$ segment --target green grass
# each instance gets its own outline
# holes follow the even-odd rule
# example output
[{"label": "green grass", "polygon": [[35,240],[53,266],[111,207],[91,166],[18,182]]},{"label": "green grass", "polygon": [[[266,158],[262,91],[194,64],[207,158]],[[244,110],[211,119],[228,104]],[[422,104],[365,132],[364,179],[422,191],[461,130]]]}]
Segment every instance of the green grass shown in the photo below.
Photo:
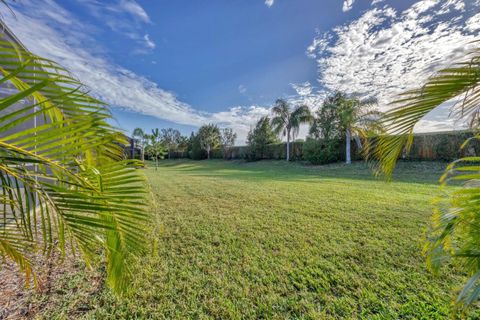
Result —
[{"label": "green grass", "polygon": [[155,253],[132,265],[134,276],[130,296],[118,301],[101,285],[96,291],[91,288],[91,276],[84,272],[65,274],[57,280],[56,288],[47,299],[40,295],[36,298],[43,303],[43,318],[82,317],[89,318],[166,318],[219,319],[298,318],[302,319],[337,318],[396,319],[400,318],[425,319],[444,318],[452,313],[452,301],[466,278],[450,266],[438,278],[427,272],[421,250],[430,215],[430,202],[437,192],[437,180],[446,164],[434,163],[400,163],[394,182],[388,183],[374,178],[366,166],[358,163],[351,166],[341,164],[315,167],[269,161],[253,163],[213,161],[164,161],[159,169],[148,168],[147,173],[156,202],[153,241]]}]

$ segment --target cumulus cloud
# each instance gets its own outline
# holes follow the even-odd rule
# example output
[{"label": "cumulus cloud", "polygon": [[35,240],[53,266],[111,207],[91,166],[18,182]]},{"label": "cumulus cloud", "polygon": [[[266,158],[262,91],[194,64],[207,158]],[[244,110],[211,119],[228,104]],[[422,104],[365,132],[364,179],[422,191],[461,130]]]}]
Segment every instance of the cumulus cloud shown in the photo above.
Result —
[{"label": "cumulus cloud", "polygon": [[[5,14],[5,18],[7,24],[28,49],[37,54],[59,62],[68,69],[89,88],[91,94],[110,104],[115,108],[121,108],[181,124],[197,126],[207,123],[215,123],[223,127],[230,127],[238,132],[239,143],[243,143],[251,125],[263,115],[268,114],[268,107],[254,106],[234,107],[224,112],[212,113],[196,110],[191,106],[179,100],[174,93],[161,88],[155,83],[142,76],[109,61],[99,44],[87,34],[95,31],[86,26],[73,15],[53,1],[48,0],[40,7],[32,1],[25,0],[16,6],[16,18]],[[55,18],[47,13],[55,13]]]},{"label": "cumulus cloud", "polygon": [[352,9],[354,2],[354,0],[344,0],[342,10],[344,12],[346,12]]},{"label": "cumulus cloud", "polygon": [[480,18],[477,13],[480,6],[479,2],[466,2],[459,0],[438,1],[434,0],[423,0],[417,2],[404,11],[398,12],[390,6],[376,7],[363,13],[359,19],[335,28],[330,32],[318,36],[307,50],[308,54],[317,60],[319,73],[319,84],[328,90],[339,90],[349,93],[359,93],[365,96],[377,96],[381,106],[385,106],[394,99],[398,93],[419,85],[441,67],[445,67],[461,58],[476,45],[471,42],[479,37],[480,25]]},{"label": "cumulus cloud", "polygon": [[268,7],[272,7],[274,3],[274,0],[265,0],[265,5]]}]

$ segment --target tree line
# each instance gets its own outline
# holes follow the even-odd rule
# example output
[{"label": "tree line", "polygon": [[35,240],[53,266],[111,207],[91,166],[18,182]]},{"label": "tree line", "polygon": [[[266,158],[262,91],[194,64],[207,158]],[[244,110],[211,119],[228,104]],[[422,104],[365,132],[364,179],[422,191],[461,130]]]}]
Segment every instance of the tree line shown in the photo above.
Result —
[{"label": "tree line", "polygon": [[135,128],[133,132],[133,137],[136,147],[140,149],[140,157],[143,162],[146,156],[157,163],[159,159],[163,159],[166,155],[170,160],[175,152],[187,153],[191,158],[196,159],[211,158],[212,150],[222,148],[224,158],[228,158],[230,149],[234,146],[237,135],[231,128],[220,128],[214,124],[208,124],[200,127],[196,133],[193,131],[189,137],[182,135],[179,130],[171,128],[163,129],[152,129],[150,133],[146,133],[142,128]]},{"label": "tree line", "polygon": [[305,159],[315,164],[334,162],[340,160],[341,143],[345,142],[345,157],[347,165],[351,163],[351,140],[355,141],[359,149],[363,148],[369,137],[382,133],[383,129],[381,121],[382,114],[377,108],[377,102],[373,99],[361,99],[353,95],[348,95],[341,92],[335,92],[326,97],[319,109],[313,114],[306,104],[293,106],[282,98],[277,100],[271,111],[272,117],[265,116],[261,118],[247,136],[247,144],[249,148],[247,159],[256,160],[264,158],[268,144],[280,143],[279,136],[284,136],[286,140],[286,161],[291,160],[291,143],[298,136],[301,124],[309,125],[309,129],[303,149]]},{"label": "tree line", "polygon": [[[298,135],[301,124],[310,125],[304,149],[305,158],[315,164],[334,162],[340,160],[341,143],[345,141],[345,158],[347,164],[351,163],[351,140],[356,142],[357,148],[361,149],[369,136],[383,132],[380,120],[382,113],[376,109],[376,101],[372,99],[362,100],[354,96],[350,96],[341,92],[334,92],[325,99],[321,107],[313,114],[307,105],[292,105],[284,99],[278,99],[271,110],[271,117],[267,116],[260,118],[254,127],[248,132],[247,139],[248,151],[245,156],[247,160],[259,160],[265,158],[268,145],[281,142],[279,137],[283,136],[286,140],[286,160],[291,161],[291,144]],[[166,157],[171,158],[176,152],[186,153],[191,159],[210,159],[214,150],[221,148],[224,159],[230,159],[232,148],[238,135],[230,128],[220,128],[212,123],[200,127],[197,132],[192,132],[190,137],[182,135],[179,130],[171,128],[163,129],[152,129],[150,134],[140,128],[136,128],[133,133],[134,142],[141,153],[141,159],[145,161],[145,154],[149,159],[157,161]]]}]

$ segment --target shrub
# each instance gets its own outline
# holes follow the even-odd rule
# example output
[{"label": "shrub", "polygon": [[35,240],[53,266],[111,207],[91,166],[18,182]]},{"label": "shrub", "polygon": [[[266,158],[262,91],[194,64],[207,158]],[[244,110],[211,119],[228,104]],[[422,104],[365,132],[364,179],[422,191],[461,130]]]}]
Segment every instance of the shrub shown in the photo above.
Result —
[{"label": "shrub", "polygon": [[274,133],[270,124],[270,119],[267,117],[262,117],[257,123],[255,128],[250,131],[247,138],[247,144],[249,148],[245,155],[246,161],[253,161],[260,160],[266,158],[272,158],[268,156],[268,145],[278,142],[278,139],[275,133]]},{"label": "shrub", "polygon": [[309,138],[308,137],[306,141],[303,145],[303,158],[313,164],[325,164],[339,161],[341,159],[340,150],[340,141],[336,139],[332,140],[324,140]]},{"label": "shrub", "polygon": [[188,154],[191,159],[196,160],[202,160],[207,158],[207,152],[203,149],[199,136],[192,133],[191,137],[190,138],[189,149]]}]

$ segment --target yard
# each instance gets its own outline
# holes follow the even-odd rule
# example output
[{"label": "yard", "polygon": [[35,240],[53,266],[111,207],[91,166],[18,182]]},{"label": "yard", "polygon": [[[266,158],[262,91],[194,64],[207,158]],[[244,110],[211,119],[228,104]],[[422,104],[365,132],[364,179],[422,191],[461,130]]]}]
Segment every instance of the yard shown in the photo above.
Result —
[{"label": "yard", "polygon": [[[161,162],[159,169],[147,168],[147,174],[156,203],[153,237],[153,253],[131,264],[134,276],[131,292],[121,301],[115,299],[101,283],[98,276],[81,271],[60,273],[49,295],[34,294],[29,303],[42,305],[42,317],[131,318],[214,318],[218,319],[263,318],[373,318],[382,319],[413,318],[443,318],[452,312],[451,302],[466,279],[450,267],[438,278],[427,272],[421,251],[430,215],[430,202],[437,193],[436,182],[446,164],[440,163],[400,163],[394,181],[390,183],[374,178],[367,166],[359,162],[349,166],[341,164],[314,167],[280,161],[242,162],[177,160]],[[77,263],[74,268],[80,270],[81,264]],[[480,316],[479,311],[471,317]]]}]

